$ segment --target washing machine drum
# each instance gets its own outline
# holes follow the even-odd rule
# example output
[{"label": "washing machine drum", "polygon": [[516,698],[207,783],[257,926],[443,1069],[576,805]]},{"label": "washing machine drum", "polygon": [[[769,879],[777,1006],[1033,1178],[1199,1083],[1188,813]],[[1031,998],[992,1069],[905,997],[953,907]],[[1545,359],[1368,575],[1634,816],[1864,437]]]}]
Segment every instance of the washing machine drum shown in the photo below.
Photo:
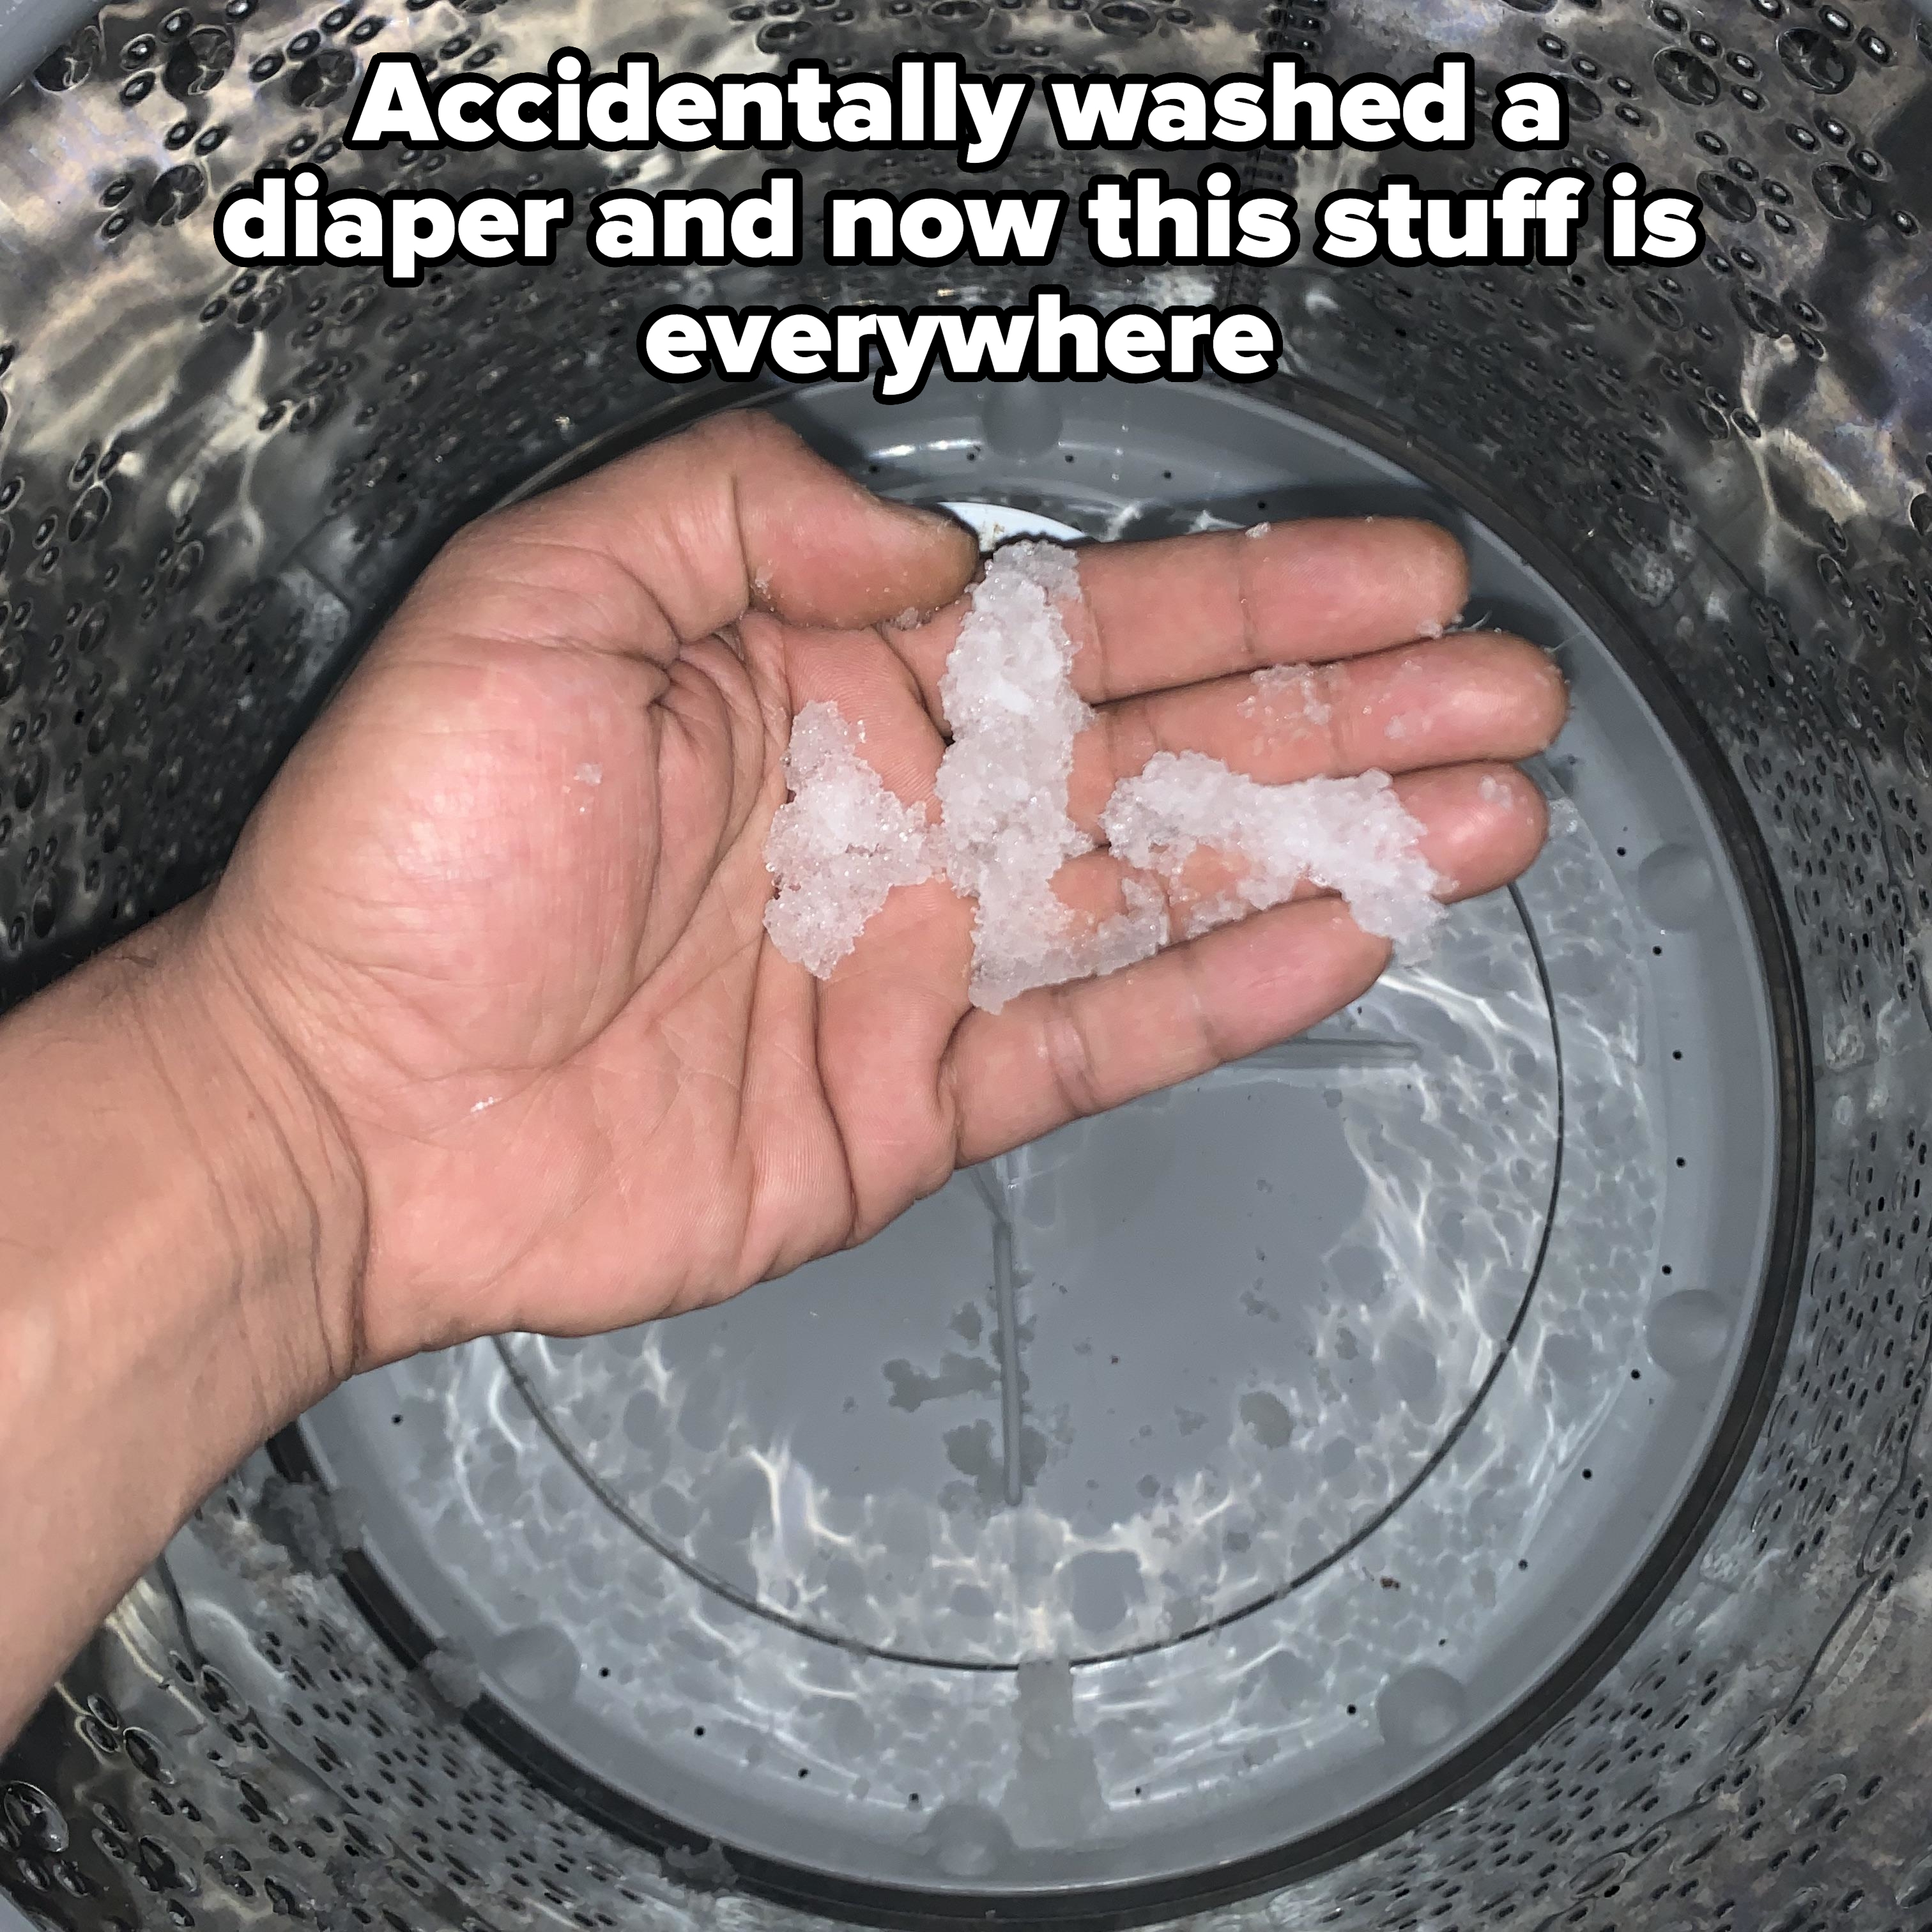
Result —
[{"label": "washing machine drum", "polygon": [[[1458,909],[1436,950],[1303,1040],[964,1174],[871,1244],[699,1316],[583,1342],[508,1335],[360,1378],[225,1483],[76,1661],[5,1762],[0,1884],[46,1924],[362,1927],[1152,1922],[1217,1907],[1227,1927],[1799,1928],[1914,1926],[1932,1910],[1918,1722],[1932,1681],[1919,1552],[1932,1292],[1926,1234],[1932,621],[1932,32],[1904,4],[1605,4],[1590,0],[782,0],[672,7],[581,0],[203,0],[0,7],[0,993],[17,1000],[209,878],[285,751],[439,542],[486,507],[746,395],[654,384],[634,352],[639,320],[662,301],[1024,302],[1024,271],[607,269],[568,243],[553,268],[449,266],[405,289],[356,269],[236,271],[213,244],[218,199],[263,164],[319,162],[336,186],[741,185],[754,158],[344,152],[344,116],[372,57],[412,51],[440,74],[538,69],[564,44],[603,64],[646,44],[667,69],[884,68],[914,47],[1008,72],[1224,71],[1291,51],[1332,73],[1413,71],[1462,46],[1484,85],[1527,70],[1561,80],[1576,167],[1629,163],[1702,197],[1709,244],[1682,267],[1444,268],[1106,268],[1070,251],[1051,272],[1085,302],[1260,303],[1280,320],[1287,366],[1264,385],[934,384],[898,405],[834,384],[763,398],[873,488],[1012,530],[1108,540],[1333,512],[1421,514],[1454,529],[1473,560],[1468,622],[1518,630],[1558,654],[1575,717],[1536,776],[1552,803],[1550,845],[1515,890]],[[946,185],[934,158],[814,155],[805,187]],[[1311,205],[1372,157],[1228,158]],[[1522,160],[1490,144],[1403,158],[1427,186],[1486,187]],[[1074,186],[1076,164],[1027,128],[1000,182]]]}]

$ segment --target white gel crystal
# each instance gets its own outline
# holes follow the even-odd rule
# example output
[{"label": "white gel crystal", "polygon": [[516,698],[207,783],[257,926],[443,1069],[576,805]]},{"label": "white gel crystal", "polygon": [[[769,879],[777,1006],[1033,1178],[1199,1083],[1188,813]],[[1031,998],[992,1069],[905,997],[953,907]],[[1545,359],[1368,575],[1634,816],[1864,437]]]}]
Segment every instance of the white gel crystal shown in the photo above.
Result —
[{"label": "white gel crystal", "polygon": [[[887,790],[857,750],[860,736],[830,704],[808,704],[797,715],[787,764],[792,800],[776,814],[765,856],[780,888],[765,921],[778,950],[823,977],[845,956],[895,885],[918,884],[942,869],[956,890],[976,900],[970,998],[992,1012],[1028,989],[1113,970],[1153,956],[1172,938],[1167,905],[1196,848],[1210,847],[1240,869],[1236,889],[1191,909],[1190,935],[1284,901],[1304,881],[1340,893],[1364,929],[1392,939],[1402,957],[1415,956],[1440,919],[1439,880],[1419,853],[1419,830],[1382,773],[1265,787],[1200,754],[1160,754],[1112,794],[1102,822],[1116,856],[1166,883],[1128,878],[1120,913],[1097,922],[1073,912],[1054,890],[1061,867],[1094,848],[1066,810],[1075,741],[1092,716],[1072,686],[1073,644],[1064,613],[1082,596],[1074,554],[1052,544],[1021,541],[996,551],[974,594],[940,685],[952,736],[936,780],[942,818],[937,829]],[[1330,715],[1307,668],[1288,665],[1257,672],[1243,712],[1277,723],[1295,717],[1318,725]]]},{"label": "white gel crystal", "polygon": [[1084,926],[1055,894],[1052,881],[1064,863],[1092,848],[1067,813],[1067,793],[1076,737],[1092,716],[1072,687],[1074,646],[1061,611],[1081,598],[1078,564],[1070,551],[1048,543],[1022,541],[998,550],[975,590],[940,682],[940,697],[953,736],[938,775],[947,873],[956,890],[977,899],[970,998],[993,1012],[1023,991],[1124,966],[1157,951],[1168,935],[1161,896],[1142,882],[1128,896],[1126,911],[1095,926]]},{"label": "white gel crystal", "polygon": [[1189,925],[1191,934],[1286,901],[1304,880],[1340,894],[1363,930],[1390,939],[1402,958],[1418,956],[1443,915],[1435,893],[1442,884],[1419,850],[1420,826],[1402,806],[1385,772],[1340,779],[1316,778],[1280,786],[1264,786],[1199,753],[1157,754],[1138,776],[1118,784],[1102,816],[1113,852],[1128,865],[1155,872],[1178,890],[1189,857],[1204,846],[1241,870],[1235,893],[1196,907]]},{"label": "white gel crystal", "polygon": [[802,707],[794,718],[785,764],[791,800],[774,814],[764,856],[779,890],[764,913],[766,930],[782,954],[824,979],[851,950],[866,922],[883,907],[892,886],[920,884],[936,870],[933,838],[921,812],[893,796],[858,752],[863,727],[855,730],[830,704],[814,701]]},{"label": "white gel crystal", "polygon": [[1320,697],[1315,673],[1306,665],[1284,665],[1265,668],[1251,674],[1251,692],[1238,706],[1239,714],[1273,724],[1300,719],[1318,727],[1329,722],[1333,708]]}]

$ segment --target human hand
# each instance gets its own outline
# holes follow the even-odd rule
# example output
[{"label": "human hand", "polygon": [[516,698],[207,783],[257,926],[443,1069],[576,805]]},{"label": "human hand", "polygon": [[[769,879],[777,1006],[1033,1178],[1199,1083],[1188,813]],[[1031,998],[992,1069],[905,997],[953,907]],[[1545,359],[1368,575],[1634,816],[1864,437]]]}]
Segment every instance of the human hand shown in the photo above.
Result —
[{"label": "human hand", "polygon": [[[705,1304],[873,1233],[962,1165],[1292,1035],[1358,998],[1387,962],[1334,898],[1310,897],[1213,932],[1114,976],[1028,994],[995,1016],[968,1005],[971,908],[941,881],[899,890],[825,983],[777,955],[761,924],[771,885],[762,860],[792,712],[815,698],[866,724],[865,754],[902,798],[928,800],[944,742],[937,686],[977,556],[970,534],[946,519],[872,498],[766,418],[734,414],[634,454],[586,480],[474,526],[439,558],[272,786],[187,943],[276,1070],[264,1089],[314,1109],[359,1221],[315,1298],[322,1346],[335,1374],[502,1329],[589,1333]],[[1436,633],[1460,610],[1467,579],[1455,544],[1430,526],[1388,520],[1311,523],[1084,551],[1076,680],[1097,715],[1077,746],[1070,809],[1090,832],[1113,784],[1160,750],[1202,750],[1265,782],[1391,769],[1432,863],[1460,897],[1496,888],[1529,862],[1545,831],[1540,796],[1508,763],[1546,746],[1565,713],[1562,683],[1542,654],[1512,638]],[[1316,661],[1328,718],[1276,722],[1247,700],[1256,667]],[[1118,902],[1120,868],[1097,852],[1064,875],[1068,897],[1100,913]],[[891,625],[908,608],[939,614],[907,632]]]}]

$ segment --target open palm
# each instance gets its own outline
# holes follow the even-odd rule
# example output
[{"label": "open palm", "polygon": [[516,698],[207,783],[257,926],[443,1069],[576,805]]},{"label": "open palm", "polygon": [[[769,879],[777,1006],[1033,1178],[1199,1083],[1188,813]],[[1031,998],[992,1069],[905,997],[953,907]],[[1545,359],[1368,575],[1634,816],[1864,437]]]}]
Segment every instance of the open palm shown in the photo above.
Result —
[{"label": "open palm", "polygon": [[[1027,994],[994,1016],[968,1004],[971,908],[940,881],[898,892],[826,983],[778,956],[761,925],[771,886],[762,859],[792,712],[818,698],[865,722],[865,753],[901,797],[928,800],[945,741],[937,686],[977,556],[970,534],[946,519],[873,499],[765,418],[737,414],[650,448],[569,488],[472,527],[439,559],[272,788],[214,898],[208,928],[337,1123],[363,1182],[368,1221],[357,1306],[332,1315],[356,1367],[508,1328],[586,1333],[709,1302],[874,1232],[961,1165],[1292,1035],[1358,997],[1387,957],[1333,899],[1316,897],[1246,920],[1108,978]],[[1286,525],[1261,538],[1210,535],[1086,554],[1075,676],[1097,716],[1077,746],[1071,808],[1090,831],[1112,784],[1160,749],[1201,749],[1264,780],[1394,769],[1431,860],[1460,895],[1493,889],[1529,862],[1544,830],[1540,797],[1507,764],[1546,746],[1563,718],[1562,686],[1542,656],[1514,639],[1434,633],[1460,609],[1466,578],[1454,544],[1427,526],[1386,520]],[[1256,667],[1315,662],[1322,702],[1286,718],[1249,701]],[[1102,915],[1118,904],[1118,868],[1097,852],[1063,876],[1069,902]]]}]

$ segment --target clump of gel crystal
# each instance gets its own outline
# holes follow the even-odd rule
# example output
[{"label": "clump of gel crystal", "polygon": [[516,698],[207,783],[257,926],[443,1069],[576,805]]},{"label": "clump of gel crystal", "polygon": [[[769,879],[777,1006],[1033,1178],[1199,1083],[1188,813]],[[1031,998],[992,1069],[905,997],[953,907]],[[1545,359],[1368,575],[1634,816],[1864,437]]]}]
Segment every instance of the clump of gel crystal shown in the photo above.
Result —
[{"label": "clump of gel crystal", "polygon": [[782,953],[823,979],[849,953],[865,925],[884,905],[892,886],[923,883],[937,870],[933,837],[922,812],[892,794],[859,751],[863,728],[850,725],[831,704],[814,701],[800,708],[794,721],[785,767],[792,800],[775,814],[764,856],[779,889],[764,913],[766,928]]},{"label": "clump of gel crystal", "polygon": [[1011,543],[995,553],[975,590],[940,682],[940,699],[953,736],[938,775],[946,871],[955,889],[976,899],[971,999],[994,1012],[1023,991],[1117,968],[1155,953],[1168,936],[1160,895],[1144,882],[1132,882],[1123,913],[1098,923],[1081,921],[1055,893],[1053,880],[1065,862],[1093,849],[1066,810],[1075,739],[1092,716],[1073,688],[1075,647],[1063,611],[1082,597],[1077,560],[1069,550],[1048,543]]},{"label": "clump of gel crystal", "polygon": [[1157,753],[1139,774],[1118,784],[1101,817],[1113,853],[1126,864],[1157,873],[1173,893],[1184,893],[1189,861],[1204,847],[1236,870],[1233,890],[1194,904],[1186,926],[1190,936],[1288,899],[1304,882],[1340,894],[1363,930],[1392,940],[1401,956],[1412,957],[1425,947],[1444,911],[1436,895],[1442,884],[1419,850],[1420,826],[1402,806],[1385,772],[1266,786],[1201,753]]},{"label": "clump of gel crystal", "polygon": [[[1067,811],[1075,741],[1092,717],[1072,683],[1075,646],[1064,614],[1082,596],[1077,560],[1052,544],[1018,542],[996,552],[974,593],[940,684],[952,739],[938,772],[940,826],[893,796],[860,755],[854,730],[829,704],[807,704],[796,718],[787,770],[793,798],[774,818],[766,860],[780,885],[765,922],[780,952],[823,977],[845,956],[895,885],[919,884],[942,870],[955,890],[976,901],[970,998],[993,1012],[1028,989],[1110,971],[1154,955],[1169,940],[1168,897],[1186,898],[1188,861],[1205,847],[1235,873],[1233,889],[1190,909],[1189,936],[1286,899],[1304,883],[1340,893],[1364,930],[1390,938],[1404,957],[1423,949],[1440,916],[1439,881],[1419,851],[1420,831],[1383,772],[1267,787],[1200,753],[1161,754],[1114,789],[1102,819],[1113,854],[1136,873],[1122,881],[1123,911],[1099,921],[1075,912],[1054,890],[1061,868],[1094,847]],[[1311,672],[1294,666],[1258,672],[1240,712],[1272,724],[1325,722],[1329,713]]]}]

